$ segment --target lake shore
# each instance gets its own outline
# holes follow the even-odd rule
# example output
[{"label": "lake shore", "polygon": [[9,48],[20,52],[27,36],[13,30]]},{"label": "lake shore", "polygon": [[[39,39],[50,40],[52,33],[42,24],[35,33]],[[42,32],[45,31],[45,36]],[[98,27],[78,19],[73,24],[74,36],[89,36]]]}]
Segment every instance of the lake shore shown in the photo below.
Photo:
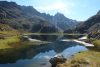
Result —
[{"label": "lake shore", "polygon": [[94,39],[89,41],[93,42],[91,43],[94,44],[94,47],[90,48],[90,50],[78,53],[73,56],[73,58],[69,59],[64,63],[61,63],[56,66],[58,67],[76,67],[74,66],[79,67],[87,67],[85,66],[94,67],[99,67],[100,65],[100,57],[99,59],[100,55],[100,40],[95,39],[97,40]]},{"label": "lake shore", "polygon": [[[62,40],[65,41],[73,41],[84,44],[84,43],[87,44],[91,43],[95,46],[90,47],[88,51],[80,52],[76,54],[70,59],[68,59],[65,63],[61,63],[57,64],[57,67],[67,67],[65,66],[69,67],[73,67],[78,66],[76,67],[80,67],[84,66],[82,67],[90,66],[91,67],[91,65],[94,67],[99,67],[100,65],[100,57],[99,59],[100,55],[100,40],[94,39],[88,39],[89,41],[89,43],[86,43],[82,41],[74,40]],[[21,40],[21,36],[19,35],[15,36],[17,35],[13,35],[13,36],[8,37],[0,40],[0,45],[1,45],[0,49],[15,48],[16,48],[15,51],[17,51],[18,49],[18,51],[22,49],[23,47],[26,51],[27,47],[31,46],[31,43],[25,42],[19,43],[23,40]],[[38,44],[34,43],[34,41],[37,42],[42,42],[39,40],[33,39],[29,39],[35,44],[33,45],[37,45]],[[29,44],[27,45],[25,45],[25,44]],[[24,44],[23,46],[22,44],[23,44]]]},{"label": "lake shore", "polygon": [[75,39],[64,39],[60,41],[62,41],[68,42],[72,41],[85,45],[87,47],[94,47],[94,44],[88,43],[83,40]]}]

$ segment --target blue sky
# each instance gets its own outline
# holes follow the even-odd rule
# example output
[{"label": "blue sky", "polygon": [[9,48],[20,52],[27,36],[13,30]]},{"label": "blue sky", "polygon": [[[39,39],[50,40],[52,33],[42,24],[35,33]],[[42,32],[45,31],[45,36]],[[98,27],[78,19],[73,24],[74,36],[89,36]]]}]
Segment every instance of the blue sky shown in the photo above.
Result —
[{"label": "blue sky", "polygon": [[95,15],[100,9],[100,0],[6,0],[9,1],[13,1],[20,5],[32,6],[40,12],[43,13],[49,13],[50,15],[54,15],[58,12],[62,13],[67,17],[71,19],[74,19],[79,21],[83,21],[87,19],[93,15]]}]

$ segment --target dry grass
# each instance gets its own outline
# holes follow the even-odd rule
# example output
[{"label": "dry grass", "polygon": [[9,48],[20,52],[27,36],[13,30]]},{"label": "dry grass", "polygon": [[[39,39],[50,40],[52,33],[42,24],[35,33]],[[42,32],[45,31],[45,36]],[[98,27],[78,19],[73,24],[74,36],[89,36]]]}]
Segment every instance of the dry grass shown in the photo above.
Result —
[{"label": "dry grass", "polygon": [[86,51],[88,52],[82,52],[77,54],[72,58],[68,60],[64,63],[63,64],[59,64],[58,67],[100,67],[100,52],[90,51]]},{"label": "dry grass", "polygon": [[19,37],[21,33],[18,31],[10,27],[9,25],[5,24],[0,24],[0,49],[11,48],[12,48],[9,44],[15,43],[20,41],[20,38]]},{"label": "dry grass", "polygon": [[93,44],[96,46],[100,46],[100,40],[95,39],[94,41],[93,39]]},{"label": "dry grass", "polygon": [[65,63],[61,64],[57,64],[59,65],[56,67],[100,67],[100,49],[97,50],[99,51],[94,50],[98,48],[100,48],[100,40],[93,40],[92,42],[95,46],[92,50],[86,51],[79,53],[77,53],[77,54],[72,57],[74,58],[68,59]]},{"label": "dry grass", "polygon": [[0,39],[0,49],[11,48],[12,48],[10,45],[10,44],[19,42],[20,40],[21,39],[17,36],[11,36],[13,37],[9,37],[5,39]]}]

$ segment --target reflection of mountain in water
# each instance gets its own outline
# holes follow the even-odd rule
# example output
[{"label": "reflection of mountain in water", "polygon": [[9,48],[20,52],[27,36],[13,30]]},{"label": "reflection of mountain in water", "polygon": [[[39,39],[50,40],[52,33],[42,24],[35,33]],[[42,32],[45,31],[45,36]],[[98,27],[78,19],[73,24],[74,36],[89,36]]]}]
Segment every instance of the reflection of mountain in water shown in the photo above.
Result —
[{"label": "reflection of mountain in water", "polygon": [[38,54],[42,52],[46,52],[47,51],[48,53],[49,50],[53,50],[57,53],[59,53],[63,51],[67,48],[72,47],[78,45],[80,45],[74,42],[66,42],[56,41],[56,42],[49,44],[44,44],[33,46],[27,47],[29,48],[24,48],[19,50],[15,49],[11,49],[1,50],[0,55],[0,63],[4,64],[9,63],[14,63],[18,60],[23,59],[30,59],[37,55]]},{"label": "reflection of mountain in water", "polygon": [[38,35],[27,35],[29,38],[36,39],[44,41],[53,41],[53,42],[57,40],[64,39],[62,38],[71,39],[77,39],[84,36],[85,35],[65,35],[67,34],[54,35],[50,34],[52,35],[48,35],[48,33],[45,35],[40,35],[42,34]]},{"label": "reflection of mountain in water", "polygon": [[44,41],[55,41],[63,36],[61,35],[29,35],[29,38],[36,39]]}]

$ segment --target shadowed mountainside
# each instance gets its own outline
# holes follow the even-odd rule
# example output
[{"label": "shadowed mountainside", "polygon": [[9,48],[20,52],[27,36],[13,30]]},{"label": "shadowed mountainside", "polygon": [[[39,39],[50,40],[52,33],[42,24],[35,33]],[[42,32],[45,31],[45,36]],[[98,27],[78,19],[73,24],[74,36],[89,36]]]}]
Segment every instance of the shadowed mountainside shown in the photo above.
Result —
[{"label": "shadowed mountainside", "polygon": [[90,34],[90,37],[96,38],[100,38],[100,11],[98,11],[97,14],[91,17],[85,21],[81,22],[77,25],[75,29],[70,29],[65,31],[65,33],[85,33]]},{"label": "shadowed mountainside", "polygon": [[[59,14],[61,13],[54,15],[56,16],[51,16],[48,14],[38,12],[38,11],[31,6],[22,6],[18,5],[14,2],[0,1],[0,24],[6,24],[10,26],[15,29],[22,31],[37,32],[44,31],[45,28],[47,32],[57,32],[65,30],[71,28],[77,24],[77,21],[72,20],[67,18],[62,14]],[[70,24],[73,23],[73,24],[71,27]],[[50,30],[51,29],[53,30]]]}]

